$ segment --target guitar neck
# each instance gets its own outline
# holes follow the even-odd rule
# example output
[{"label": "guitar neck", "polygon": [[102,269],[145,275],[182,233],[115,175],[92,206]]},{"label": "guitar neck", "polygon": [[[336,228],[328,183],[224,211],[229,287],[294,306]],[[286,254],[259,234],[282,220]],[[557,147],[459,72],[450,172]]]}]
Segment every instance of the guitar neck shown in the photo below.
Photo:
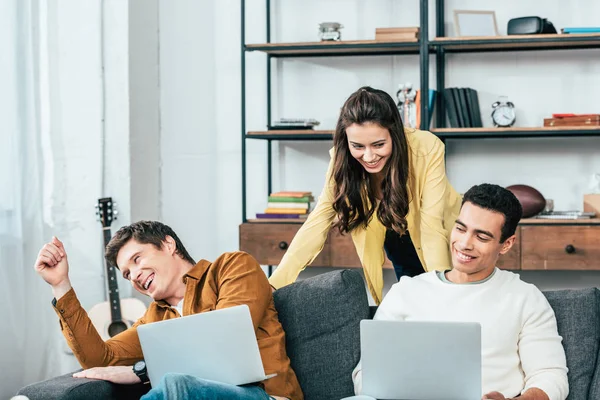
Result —
[{"label": "guitar neck", "polygon": [[[117,281],[116,268],[115,266],[111,265],[107,262],[105,262],[107,272],[106,277],[107,275],[108,290],[111,314],[111,321],[122,321],[121,309],[118,285]],[[104,246],[105,250],[111,238],[111,234],[110,227],[103,227]]]}]

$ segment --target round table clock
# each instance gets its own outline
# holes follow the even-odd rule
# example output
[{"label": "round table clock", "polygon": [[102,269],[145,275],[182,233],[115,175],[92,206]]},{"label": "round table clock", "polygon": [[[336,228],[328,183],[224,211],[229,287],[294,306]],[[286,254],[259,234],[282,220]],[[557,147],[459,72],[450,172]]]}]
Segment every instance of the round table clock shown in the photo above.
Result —
[{"label": "round table clock", "polygon": [[514,124],[516,119],[516,115],[515,108],[513,103],[508,101],[506,97],[500,97],[498,101],[494,102],[492,105],[492,112],[491,116],[495,127],[510,127]]}]

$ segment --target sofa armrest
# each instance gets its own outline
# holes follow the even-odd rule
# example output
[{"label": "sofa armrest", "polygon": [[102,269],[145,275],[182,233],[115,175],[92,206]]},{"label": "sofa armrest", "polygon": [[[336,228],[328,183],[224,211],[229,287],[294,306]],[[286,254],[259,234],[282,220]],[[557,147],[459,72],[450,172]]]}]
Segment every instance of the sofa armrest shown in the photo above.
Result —
[{"label": "sofa armrest", "polygon": [[150,385],[139,384],[131,385],[120,385],[105,381],[81,378],[73,378],[71,373],[60,376],[44,381],[28,385],[20,390],[18,394],[26,396],[31,400],[53,399],[70,400],[96,400],[119,399],[138,399],[146,393],[150,389]]}]

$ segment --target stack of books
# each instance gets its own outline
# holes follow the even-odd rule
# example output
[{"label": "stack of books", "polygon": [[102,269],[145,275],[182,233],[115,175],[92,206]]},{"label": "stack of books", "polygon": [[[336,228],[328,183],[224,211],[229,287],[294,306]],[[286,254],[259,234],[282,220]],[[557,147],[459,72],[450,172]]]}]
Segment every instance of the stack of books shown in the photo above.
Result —
[{"label": "stack of books", "polygon": [[396,27],[394,28],[376,28],[375,37],[375,41],[388,41],[395,42],[410,41],[414,41],[418,40],[419,34],[419,27]]},{"label": "stack of books", "polygon": [[450,128],[474,128],[483,127],[478,95],[477,91],[471,88],[446,88],[443,92],[447,115],[450,123]]},{"label": "stack of books", "polygon": [[272,125],[268,126],[268,130],[285,130],[312,129],[316,126],[320,125],[319,121],[315,119],[295,118],[281,118],[275,121],[274,121]]},{"label": "stack of books", "polygon": [[280,220],[292,222],[303,222],[307,217],[310,211],[311,203],[314,199],[311,192],[290,191],[274,192],[269,195],[267,207],[263,213],[257,213],[256,218],[264,222],[276,220]]},{"label": "stack of books", "polygon": [[[436,103],[437,91],[433,89],[429,89],[428,108],[429,112],[429,116],[428,127],[430,127],[432,119],[434,112],[434,108]],[[417,94],[415,100],[417,114],[416,117],[416,127],[420,129],[421,123],[421,90],[417,90]]]}]

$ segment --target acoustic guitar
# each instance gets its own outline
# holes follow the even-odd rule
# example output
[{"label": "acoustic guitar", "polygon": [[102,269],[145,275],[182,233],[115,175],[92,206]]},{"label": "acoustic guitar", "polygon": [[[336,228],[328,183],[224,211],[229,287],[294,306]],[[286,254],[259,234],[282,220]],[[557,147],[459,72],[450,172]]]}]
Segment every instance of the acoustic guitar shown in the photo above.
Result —
[{"label": "acoustic guitar", "polygon": [[[120,299],[115,266],[110,265],[105,261],[108,296],[108,301],[93,306],[88,313],[88,315],[96,329],[102,338],[106,340],[124,331],[133,325],[136,320],[143,316],[146,310],[146,306],[141,300],[133,298]],[[96,212],[102,225],[104,242],[105,249],[111,238],[111,232],[110,228],[112,221],[116,219],[117,211],[111,197],[99,198]]]}]

